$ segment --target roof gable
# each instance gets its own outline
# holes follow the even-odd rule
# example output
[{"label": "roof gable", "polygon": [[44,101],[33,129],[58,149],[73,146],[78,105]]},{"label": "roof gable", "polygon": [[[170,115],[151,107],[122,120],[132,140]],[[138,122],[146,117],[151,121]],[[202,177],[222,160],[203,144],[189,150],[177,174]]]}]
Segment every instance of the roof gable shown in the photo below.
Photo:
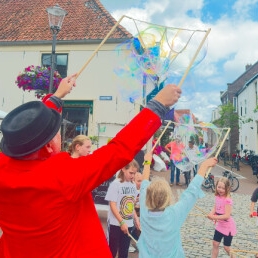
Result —
[{"label": "roof gable", "polygon": [[[52,40],[52,34],[49,27],[48,20],[47,8],[56,4],[53,0],[0,0],[0,21],[0,42],[47,41]],[[58,41],[74,40],[103,39],[111,29],[115,25],[116,21],[108,12],[98,0],[59,0],[58,3],[60,7],[68,12],[68,13],[64,20],[61,30],[58,35]],[[132,36],[123,27],[119,25],[109,38],[114,39],[129,38]]]}]

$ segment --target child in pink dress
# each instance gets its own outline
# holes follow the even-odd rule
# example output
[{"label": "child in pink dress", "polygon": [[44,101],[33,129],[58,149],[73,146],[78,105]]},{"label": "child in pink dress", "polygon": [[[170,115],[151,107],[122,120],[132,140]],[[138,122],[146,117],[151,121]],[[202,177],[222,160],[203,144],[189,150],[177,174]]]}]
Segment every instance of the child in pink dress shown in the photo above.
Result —
[{"label": "child in pink dress", "polygon": [[215,195],[215,204],[213,208],[209,214],[208,213],[208,218],[216,222],[215,231],[213,239],[212,258],[217,258],[219,253],[219,246],[222,238],[224,238],[223,242],[225,251],[230,255],[230,248],[233,237],[236,235],[236,225],[234,220],[231,215],[233,202],[230,196],[230,184],[227,178],[223,177],[218,180],[216,184]]}]

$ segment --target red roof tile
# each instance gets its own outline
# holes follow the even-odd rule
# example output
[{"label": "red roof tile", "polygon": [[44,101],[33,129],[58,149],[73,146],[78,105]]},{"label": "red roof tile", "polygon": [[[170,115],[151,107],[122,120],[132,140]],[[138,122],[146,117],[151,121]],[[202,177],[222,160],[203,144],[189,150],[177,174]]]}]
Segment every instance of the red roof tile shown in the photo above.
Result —
[{"label": "red roof tile", "polygon": [[[0,0],[0,42],[8,42],[39,41],[52,40],[52,34],[49,27],[48,20],[48,15],[46,9],[53,6],[58,3],[60,7],[68,12],[68,13],[64,20],[61,30],[58,35],[58,41],[67,40],[96,40],[103,39],[115,24],[116,20],[110,15],[100,2],[99,0],[58,0],[58,2],[51,0]],[[119,25],[110,38],[116,39],[127,38],[131,36],[123,27]]]}]

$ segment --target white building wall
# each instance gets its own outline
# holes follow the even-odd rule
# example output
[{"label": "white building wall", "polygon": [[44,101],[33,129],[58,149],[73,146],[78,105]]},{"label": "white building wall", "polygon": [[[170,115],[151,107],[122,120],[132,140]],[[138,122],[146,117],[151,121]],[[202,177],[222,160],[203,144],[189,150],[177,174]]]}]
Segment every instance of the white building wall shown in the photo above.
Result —
[{"label": "white building wall", "polygon": [[219,113],[221,109],[221,108],[219,105],[216,109],[212,110],[212,115],[211,122],[212,122],[220,118],[220,113]]},{"label": "white building wall", "polygon": [[[106,123],[108,129],[100,140],[100,146],[106,142],[108,138],[112,138],[139,110],[139,103],[134,104],[124,100],[121,96],[124,90],[129,87],[128,78],[122,79],[115,75],[113,68],[117,66],[116,53],[113,49],[116,48],[114,44],[105,44],[97,54],[80,74],[77,80],[77,85],[70,94],[64,100],[93,100],[93,114],[89,118],[89,135],[98,135],[98,124],[102,123]],[[42,53],[51,53],[51,47],[43,45],[39,46],[0,47],[0,109],[6,112],[10,111],[17,106],[23,103],[36,99],[33,92],[25,92],[18,88],[15,82],[17,75],[26,67],[30,65],[41,65],[41,57]],[[79,71],[89,59],[98,45],[59,45],[57,42],[56,53],[68,53],[68,75]],[[100,100],[99,96],[112,96],[112,100]],[[118,89],[119,84],[122,86]]]},{"label": "white building wall", "polygon": [[255,84],[257,84],[257,79],[244,88],[244,89],[238,96],[238,103],[239,125],[239,139],[241,154],[242,155],[244,154],[242,150],[253,150],[258,155],[258,143],[257,128],[258,116],[258,112],[254,112],[257,105],[257,93],[255,88]]}]

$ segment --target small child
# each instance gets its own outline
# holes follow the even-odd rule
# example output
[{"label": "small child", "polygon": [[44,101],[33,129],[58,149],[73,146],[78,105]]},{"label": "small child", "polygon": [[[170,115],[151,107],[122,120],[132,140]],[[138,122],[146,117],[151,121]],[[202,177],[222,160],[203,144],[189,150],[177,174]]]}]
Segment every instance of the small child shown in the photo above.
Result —
[{"label": "small child", "polygon": [[216,223],[215,231],[213,239],[212,258],[217,258],[219,253],[219,245],[223,237],[224,250],[230,255],[230,248],[233,237],[236,235],[236,225],[234,220],[231,215],[233,202],[230,196],[230,183],[228,179],[222,176],[216,183],[215,192],[215,204],[208,216],[209,219],[215,221]]},{"label": "small child", "polygon": [[196,202],[198,198],[204,195],[201,189],[201,185],[204,177],[209,167],[215,166],[217,162],[217,158],[211,158],[203,162],[200,166],[198,173],[191,182],[186,190],[182,194],[180,200],[174,205],[172,205],[172,193],[168,182],[164,178],[158,177],[153,178],[151,182],[149,181],[150,169],[150,162],[152,159],[152,153],[147,153],[145,156],[143,175],[143,180],[141,186],[140,197],[141,217],[140,215],[141,229],[141,234],[137,244],[139,251],[139,258],[154,258],[158,257],[167,258],[178,257],[183,258],[185,257],[180,234],[180,230],[190,211]]},{"label": "small child", "polygon": [[135,185],[134,181],[136,172],[139,170],[139,164],[134,160],[129,163],[129,164],[122,168],[118,174],[117,178],[111,183],[109,187],[106,195],[105,200],[109,201],[109,207],[107,223],[108,227],[108,236],[107,236],[110,249],[113,257],[116,257],[117,253],[119,258],[127,258],[131,237],[130,239],[129,234],[135,225],[139,230],[140,226],[139,219],[136,214],[134,207],[137,195],[136,183]]}]

